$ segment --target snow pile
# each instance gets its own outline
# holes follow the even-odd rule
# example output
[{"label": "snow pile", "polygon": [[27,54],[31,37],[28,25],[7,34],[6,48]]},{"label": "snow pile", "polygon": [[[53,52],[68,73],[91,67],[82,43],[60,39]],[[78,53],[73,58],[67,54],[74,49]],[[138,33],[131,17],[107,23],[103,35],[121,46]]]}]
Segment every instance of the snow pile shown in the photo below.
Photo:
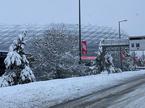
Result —
[{"label": "snow pile", "polygon": [[64,79],[53,80],[47,81],[36,82],[23,85],[19,85],[10,87],[0,88],[0,107],[3,108],[42,108],[52,106],[66,101],[84,96],[102,89],[110,87],[118,84],[131,77],[145,75],[145,71],[136,71],[132,72],[128,72],[112,74],[101,74],[92,76],[80,77]]}]

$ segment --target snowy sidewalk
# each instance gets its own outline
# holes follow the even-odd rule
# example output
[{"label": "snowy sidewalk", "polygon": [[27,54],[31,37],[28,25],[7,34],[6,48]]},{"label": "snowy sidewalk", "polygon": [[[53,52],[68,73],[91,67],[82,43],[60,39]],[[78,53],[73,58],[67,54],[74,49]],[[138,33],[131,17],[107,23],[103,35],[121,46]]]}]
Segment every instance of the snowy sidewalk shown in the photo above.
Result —
[{"label": "snowy sidewalk", "polygon": [[51,106],[63,102],[83,96],[87,95],[100,90],[103,89],[116,85],[126,80],[135,76],[144,75],[145,75],[145,71],[134,71],[132,72],[127,72],[112,74],[101,74],[92,76],[78,77],[74,78],[62,79],[46,81],[37,82],[23,85],[19,85],[11,87],[1,88],[0,89],[0,108],[43,108]]}]

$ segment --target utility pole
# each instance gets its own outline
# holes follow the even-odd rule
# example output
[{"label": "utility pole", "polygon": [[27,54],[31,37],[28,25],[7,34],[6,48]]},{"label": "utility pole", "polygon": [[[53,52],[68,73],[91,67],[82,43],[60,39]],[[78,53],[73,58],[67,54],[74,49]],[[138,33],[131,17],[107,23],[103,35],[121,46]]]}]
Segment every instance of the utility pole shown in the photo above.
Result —
[{"label": "utility pole", "polygon": [[79,62],[81,65],[81,58],[82,54],[80,53],[82,53],[81,48],[81,0],[79,0]]}]

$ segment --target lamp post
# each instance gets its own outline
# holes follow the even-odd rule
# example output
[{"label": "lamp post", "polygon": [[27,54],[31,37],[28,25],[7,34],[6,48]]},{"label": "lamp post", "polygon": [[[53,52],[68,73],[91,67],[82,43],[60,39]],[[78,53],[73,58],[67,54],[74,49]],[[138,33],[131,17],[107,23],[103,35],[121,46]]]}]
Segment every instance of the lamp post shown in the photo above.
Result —
[{"label": "lamp post", "polygon": [[129,20],[122,20],[118,22],[119,26],[119,39],[121,39],[121,35],[120,28],[120,24],[121,22],[125,22]]},{"label": "lamp post", "polygon": [[81,65],[81,54],[82,56],[81,51],[81,0],[79,0],[79,62]]},{"label": "lamp post", "polygon": [[[120,26],[121,22],[126,22],[128,20],[122,20],[118,22],[119,28],[119,38],[121,41],[121,32],[120,28],[122,28]],[[121,70],[123,68],[122,66],[122,62],[121,49],[121,45],[120,47],[120,64]]]}]

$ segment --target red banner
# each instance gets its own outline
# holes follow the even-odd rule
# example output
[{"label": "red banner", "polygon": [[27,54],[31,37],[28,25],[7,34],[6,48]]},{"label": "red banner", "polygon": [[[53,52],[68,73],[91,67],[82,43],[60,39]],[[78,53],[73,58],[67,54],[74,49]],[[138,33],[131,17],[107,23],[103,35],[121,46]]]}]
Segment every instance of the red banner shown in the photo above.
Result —
[{"label": "red banner", "polygon": [[82,54],[85,55],[87,54],[87,42],[86,41],[82,41],[81,43],[82,49]]}]

